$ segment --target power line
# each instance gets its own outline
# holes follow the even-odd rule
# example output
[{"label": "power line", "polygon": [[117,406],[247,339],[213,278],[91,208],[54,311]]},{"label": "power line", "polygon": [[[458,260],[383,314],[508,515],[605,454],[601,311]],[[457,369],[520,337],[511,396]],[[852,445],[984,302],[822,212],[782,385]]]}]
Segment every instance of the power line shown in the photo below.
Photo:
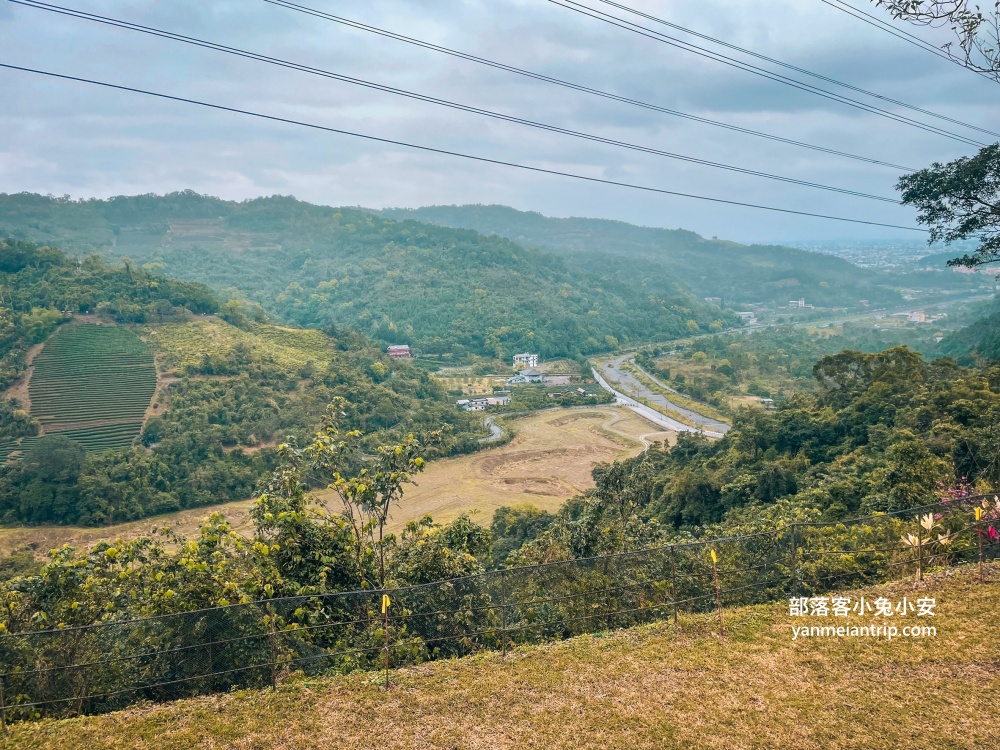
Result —
[{"label": "power line", "polygon": [[884,32],[888,33],[906,42],[931,53],[949,62],[979,75],[988,80],[993,81],[986,73],[966,67],[958,60],[918,36],[898,28],[875,16],[840,0],[819,0],[822,2]]},{"label": "power line", "polygon": [[397,88],[296,63],[155,28],[32,0],[8,0],[12,3],[159,37],[323,77],[457,110],[616,147],[771,180],[868,199],[898,204],[896,199],[765,172],[640,145],[526,119]]},{"label": "power line", "polygon": [[928,230],[919,228],[817,213],[712,197],[595,177],[475,155],[396,140],[238,108],[106,82],[5,63],[0,63],[0,68],[23,72],[183,103],[312,129],[397,146],[543,174],[565,177],[595,183],[652,193],[686,198],[773,212],[858,224],[926,233]]},{"label": "power line", "polygon": [[[683,32],[753,57],[872,97],[914,111],[993,136],[1000,137],[999,133],[980,127],[876,93],[777,59],[753,51],[695,31],[643,12],[638,11],[612,0],[598,0],[598,1]],[[951,59],[928,44],[931,51],[947,59]],[[841,0],[835,0],[842,5],[847,5]],[[820,0],[829,5],[828,0]],[[912,38],[922,42],[917,36]],[[896,32],[891,26],[890,31]],[[580,4],[567,0],[576,5]]]},{"label": "power line", "polygon": [[654,40],[759,76],[786,85],[874,114],[979,148],[985,147],[985,144],[955,133],[830,91],[762,68],[681,40],[632,22],[569,0],[546,0],[554,5],[567,9]]},{"label": "power line", "polygon": [[779,136],[687,113],[531,71],[439,45],[338,16],[285,0],[263,0],[275,6],[317,17],[363,31],[511,73],[619,102],[710,125],[787,144],[873,164],[910,172],[917,171],[911,168],[876,159]]}]

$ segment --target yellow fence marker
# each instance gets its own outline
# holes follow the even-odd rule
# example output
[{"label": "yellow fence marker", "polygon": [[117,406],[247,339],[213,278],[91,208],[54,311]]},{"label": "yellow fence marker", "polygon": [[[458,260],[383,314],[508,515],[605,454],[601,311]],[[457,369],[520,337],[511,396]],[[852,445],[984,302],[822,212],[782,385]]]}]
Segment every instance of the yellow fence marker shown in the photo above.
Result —
[{"label": "yellow fence marker", "polygon": [[[978,543],[978,565],[979,579],[981,583],[984,581],[983,564],[983,534],[982,529],[978,527],[975,530]],[[975,519],[977,526],[981,520],[983,515],[983,507],[975,507]]]},{"label": "yellow fence marker", "polygon": [[385,689],[389,690],[389,618],[388,611],[391,604],[391,598],[386,594],[382,594],[382,601],[383,628],[384,636],[384,650]]},{"label": "yellow fence marker", "polygon": [[720,629],[720,636],[724,636],[723,615],[721,597],[721,593],[718,575],[717,564],[718,558],[714,547],[710,552],[713,565],[713,576],[719,617]]}]

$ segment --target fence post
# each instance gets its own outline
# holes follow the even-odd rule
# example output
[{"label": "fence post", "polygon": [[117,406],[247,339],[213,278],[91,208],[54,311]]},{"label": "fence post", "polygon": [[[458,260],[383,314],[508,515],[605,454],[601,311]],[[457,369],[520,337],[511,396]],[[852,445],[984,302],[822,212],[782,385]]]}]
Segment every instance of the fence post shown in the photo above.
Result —
[{"label": "fence post", "polygon": [[678,625],[677,582],[676,581],[677,570],[676,549],[674,545],[670,545],[671,565],[671,595],[673,607],[673,618],[675,629]]},{"label": "fence post", "polygon": [[507,653],[507,573],[506,569],[501,569],[501,594],[500,598],[501,618],[501,624],[502,630],[501,634],[502,642],[502,655],[505,660]]},{"label": "fence post", "polygon": [[797,581],[797,523],[792,523],[790,529],[790,552],[791,556],[790,563],[790,574],[791,578],[790,597],[796,597],[798,588]]},{"label": "fence post", "polygon": [[277,649],[276,638],[275,617],[273,605],[269,602],[268,606],[269,632],[268,636],[270,648],[270,657],[271,681],[273,690],[277,688]]},{"label": "fence post", "polygon": [[721,597],[721,590],[718,573],[717,564],[717,554],[714,548],[711,551],[711,556],[713,572],[713,576],[715,591],[719,619],[720,631],[720,637],[724,637],[723,616],[723,611]]},{"label": "fence post", "polygon": [[384,631],[384,659],[385,689],[388,690],[390,686],[389,675],[389,658],[390,654],[389,643],[389,609],[391,605],[391,598],[383,592],[382,597],[383,631]]}]

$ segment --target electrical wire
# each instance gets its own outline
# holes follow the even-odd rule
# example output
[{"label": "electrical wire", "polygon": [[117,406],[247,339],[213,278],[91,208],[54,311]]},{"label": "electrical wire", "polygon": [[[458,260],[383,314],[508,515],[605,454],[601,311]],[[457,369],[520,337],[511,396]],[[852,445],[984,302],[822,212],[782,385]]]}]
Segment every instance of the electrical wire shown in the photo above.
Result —
[{"label": "electrical wire", "polygon": [[286,0],[263,0],[271,5],[313,16],[349,27],[461,59],[584,93],[713,126],[798,147],[909,172],[917,170],[885,161],[763,132],[676,110],[520,68],[404,35],[321,11]]},{"label": "electrical wire", "polygon": [[[611,0],[597,0],[603,3],[634,14],[641,17],[753,57],[872,97],[899,106],[933,117],[994,136],[1000,137],[999,133],[891,98],[833,78],[753,51],[667,21]],[[928,44],[931,51],[952,62],[956,62]],[[850,9],[855,10],[841,0],[834,0]],[[830,6],[829,0],[820,0]],[[896,32],[891,26],[887,31]],[[917,36],[912,38],[922,43]],[[878,21],[873,15],[869,17]]]},{"label": "electrical wire", "polygon": [[150,35],[307,73],[338,81],[470,113],[603,144],[746,175],[898,205],[897,199],[765,172],[635,144],[501,113],[373,82],[256,53],[155,28],[32,0],[8,0],[15,4]]},{"label": "electrical wire", "polygon": [[893,26],[884,20],[840,0],[819,0],[822,2],[863,22],[941,58],[962,68],[977,74],[988,80],[995,82],[987,73],[967,67],[959,60],[946,53],[920,37]]},{"label": "electrical wire", "polygon": [[986,144],[947,130],[877,107],[765,69],[678,39],[641,25],[570,0],[546,0],[552,4],[567,9],[651,39],[695,54],[782,84],[790,86],[854,108],[979,148],[985,148]]},{"label": "electrical wire", "polygon": [[926,233],[928,229],[791,209],[707,196],[568,172],[428,146],[273,115],[122,85],[5,63],[0,63],[0,68],[95,86],[208,108],[311,129],[336,134],[443,155],[543,174],[570,178],[597,184],[607,185],[656,194],[687,198],[778,213]]}]

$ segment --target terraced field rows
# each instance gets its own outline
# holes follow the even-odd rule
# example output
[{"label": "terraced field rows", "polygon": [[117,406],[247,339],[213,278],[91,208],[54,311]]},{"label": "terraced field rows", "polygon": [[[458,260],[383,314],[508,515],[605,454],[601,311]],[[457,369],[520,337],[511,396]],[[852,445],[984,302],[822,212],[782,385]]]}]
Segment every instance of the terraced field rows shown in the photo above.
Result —
[{"label": "terraced field rows", "polygon": [[[151,349],[128,329],[114,326],[72,324],[64,326],[50,338],[34,362],[34,370],[29,385],[31,413],[42,425],[46,434],[62,434],[81,443],[88,450],[95,451],[128,446],[140,433],[145,412],[153,396],[156,385],[156,372]],[[30,437],[22,440],[19,449],[28,450],[40,438]],[[15,446],[1,443],[0,456],[8,454]]]}]

